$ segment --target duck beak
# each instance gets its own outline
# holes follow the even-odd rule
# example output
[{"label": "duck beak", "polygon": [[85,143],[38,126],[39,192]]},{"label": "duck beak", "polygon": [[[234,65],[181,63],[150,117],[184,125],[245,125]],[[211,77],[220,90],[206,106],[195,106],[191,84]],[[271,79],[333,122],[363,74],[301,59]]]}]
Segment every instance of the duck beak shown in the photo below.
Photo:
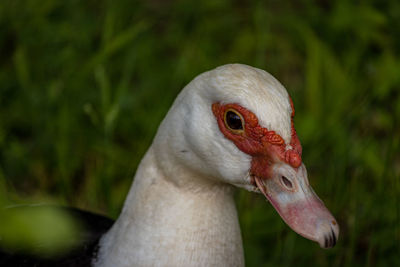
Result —
[{"label": "duck beak", "polygon": [[306,169],[304,163],[296,169],[287,164],[281,163],[276,163],[272,169],[272,177],[264,179],[259,177],[254,177],[256,185],[273,206],[280,215],[283,220],[296,232],[304,237],[317,242],[323,248],[330,248],[336,245],[339,234],[339,227],[335,219],[316,194],[308,182]]}]

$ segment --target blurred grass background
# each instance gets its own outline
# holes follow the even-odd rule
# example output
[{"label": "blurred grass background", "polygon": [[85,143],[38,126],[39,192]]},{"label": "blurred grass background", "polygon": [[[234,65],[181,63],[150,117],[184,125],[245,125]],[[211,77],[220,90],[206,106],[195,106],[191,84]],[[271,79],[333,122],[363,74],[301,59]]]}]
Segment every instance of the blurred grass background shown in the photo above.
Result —
[{"label": "blurred grass background", "polygon": [[73,206],[117,217],[139,162],[152,140],[157,128],[179,91],[198,74],[222,64],[240,62],[267,70],[283,83],[293,98],[296,109],[295,125],[303,147],[303,159],[308,169],[310,182],[342,226],[339,242],[333,250],[322,250],[317,245],[299,236],[287,227],[262,196],[239,190],[237,197],[247,266],[400,266],[400,238],[400,5],[399,1],[313,1],[309,0],[287,1],[244,1],[210,0],[196,2],[151,0],[147,1],[119,0],[58,1],[54,0],[1,0],[0,7],[0,197],[2,204],[51,202]]}]

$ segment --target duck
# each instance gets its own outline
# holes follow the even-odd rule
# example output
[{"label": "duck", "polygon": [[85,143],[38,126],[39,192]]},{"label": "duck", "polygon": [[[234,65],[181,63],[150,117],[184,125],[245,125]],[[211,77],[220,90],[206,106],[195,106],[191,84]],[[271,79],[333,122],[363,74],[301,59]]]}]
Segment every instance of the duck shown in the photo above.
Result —
[{"label": "duck", "polygon": [[[102,216],[78,210],[68,211],[78,216],[88,231],[80,251],[75,250],[58,262],[58,266],[126,267],[131,266],[245,266],[242,237],[233,193],[238,188],[261,194],[267,199],[286,224],[299,235],[316,242],[323,248],[334,247],[339,237],[339,224],[312,188],[308,180],[307,170],[302,160],[302,147],[294,126],[295,109],[292,100],[284,86],[268,72],[243,64],[227,64],[200,74],[184,87],[161,123],[151,145],[140,162],[121,212],[115,222]],[[5,257],[12,263],[16,259],[3,251],[0,255],[0,264]],[[50,266],[48,258],[46,262],[38,266]],[[33,263],[32,258],[25,258],[25,262]],[[75,262],[70,257],[77,258]]]}]

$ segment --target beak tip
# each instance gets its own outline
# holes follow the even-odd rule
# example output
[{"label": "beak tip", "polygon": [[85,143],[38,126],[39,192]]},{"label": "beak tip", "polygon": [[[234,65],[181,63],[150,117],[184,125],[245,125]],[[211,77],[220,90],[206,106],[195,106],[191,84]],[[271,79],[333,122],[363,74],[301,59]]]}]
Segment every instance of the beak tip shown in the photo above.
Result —
[{"label": "beak tip", "polygon": [[319,244],[321,248],[326,248],[324,249],[332,248],[336,245],[339,235],[339,228],[337,223],[333,220],[332,220],[330,224],[327,224],[321,225],[321,230],[320,235],[317,241]]}]

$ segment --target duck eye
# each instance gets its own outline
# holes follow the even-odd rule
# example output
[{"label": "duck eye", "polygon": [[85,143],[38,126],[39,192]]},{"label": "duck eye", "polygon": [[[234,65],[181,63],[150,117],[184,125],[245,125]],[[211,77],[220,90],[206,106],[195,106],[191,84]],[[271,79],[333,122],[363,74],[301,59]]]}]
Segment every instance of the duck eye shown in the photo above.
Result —
[{"label": "duck eye", "polygon": [[224,117],[225,123],[227,127],[231,130],[235,132],[241,132],[243,129],[243,120],[241,115],[236,112],[232,110],[227,110]]}]

